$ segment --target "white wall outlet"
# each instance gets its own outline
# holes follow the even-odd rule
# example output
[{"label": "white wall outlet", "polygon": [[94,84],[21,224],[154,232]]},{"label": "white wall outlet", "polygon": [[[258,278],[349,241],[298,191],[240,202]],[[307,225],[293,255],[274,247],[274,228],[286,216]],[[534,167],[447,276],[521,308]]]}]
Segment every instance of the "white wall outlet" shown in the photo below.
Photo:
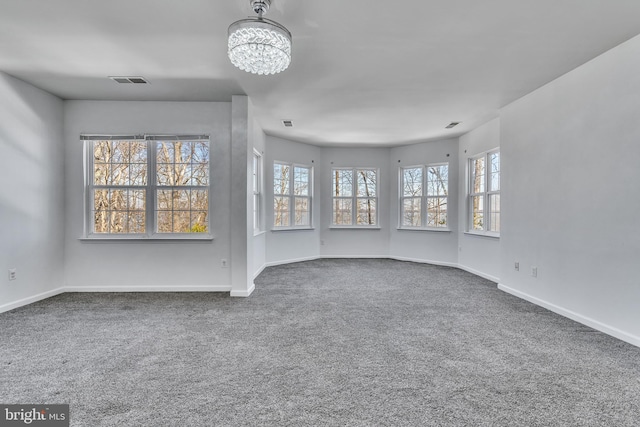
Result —
[{"label": "white wall outlet", "polygon": [[14,268],[12,268],[8,270],[8,279],[11,280],[16,280],[17,278],[17,270]]},{"label": "white wall outlet", "polygon": [[535,278],[537,277],[537,267],[531,267],[531,276]]},{"label": "white wall outlet", "polygon": [[228,267],[228,263],[227,259],[221,259],[221,266],[222,268],[226,268]]},{"label": "white wall outlet", "polygon": [[514,265],[514,267],[515,271],[519,271],[520,269],[519,262],[516,261]]}]

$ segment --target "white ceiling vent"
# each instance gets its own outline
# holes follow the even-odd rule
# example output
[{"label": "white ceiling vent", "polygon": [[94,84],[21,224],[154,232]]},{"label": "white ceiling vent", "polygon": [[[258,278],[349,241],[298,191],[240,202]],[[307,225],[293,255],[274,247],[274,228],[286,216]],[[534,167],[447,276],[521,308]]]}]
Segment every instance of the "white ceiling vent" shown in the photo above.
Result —
[{"label": "white ceiling vent", "polygon": [[127,84],[131,83],[136,84],[146,84],[150,83],[143,77],[139,76],[110,76],[109,78],[120,84]]},{"label": "white ceiling vent", "polygon": [[283,120],[282,122],[285,127],[293,127],[293,125],[292,120]]},{"label": "white ceiling vent", "polygon": [[445,127],[445,129],[450,129],[458,125],[459,124],[461,123],[459,122],[451,122],[450,124]]}]

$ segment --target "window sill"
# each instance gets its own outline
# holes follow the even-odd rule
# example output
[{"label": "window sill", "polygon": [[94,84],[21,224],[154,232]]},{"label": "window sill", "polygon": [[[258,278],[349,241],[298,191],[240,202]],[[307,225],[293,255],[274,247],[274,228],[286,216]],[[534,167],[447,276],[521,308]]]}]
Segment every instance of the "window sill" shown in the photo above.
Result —
[{"label": "window sill", "polygon": [[430,232],[451,232],[452,230],[448,228],[440,228],[418,227],[398,227],[397,230],[400,231],[409,231]]},{"label": "window sill", "polygon": [[145,235],[141,236],[133,235],[115,235],[101,236],[94,235],[85,237],[81,237],[77,240],[90,242],[107,241],[134,241],[138,242],[143,241],[193,241],[208,242],[214,240],[214,236],[209,234],[200,234],[196,236],[181,234],[177,234],[175,235],[157,235],[149,236]]},{"label": "window sill", "polygon": [[282,232],[301,231],[312,231],[316,229],[312,227],[300,227],[298,228],[288,227],[286,228],[275,228],[271,229],[271,232]]},{"label": "window sill", "polygon": [[494,239],[499,239],[500,235],[496,233],[485,233],[469,231],[465,231],[464,234],[472,236],[480,237],[484,237]]},{"label": "window sill", "polygon": [[381,226],[341,226],[333,225],[329,227],[329,229],[334,230],[381,230]]}]

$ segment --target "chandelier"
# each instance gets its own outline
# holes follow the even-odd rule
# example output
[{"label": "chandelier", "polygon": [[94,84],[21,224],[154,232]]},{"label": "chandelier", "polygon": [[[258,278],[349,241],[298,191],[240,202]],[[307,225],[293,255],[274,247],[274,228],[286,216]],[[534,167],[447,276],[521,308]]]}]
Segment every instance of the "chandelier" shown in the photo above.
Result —
[{"label": "chandelier", "polygon": [[240,20],[230,24],[228,31],[228,55],[233,65],[247,72],[262,75],[276,74],[286,69],[291,61],[291,34],[285,27],[274,21],[263,18],[270,6],[272,0],[249,0],[254,11],[258,16]]}]

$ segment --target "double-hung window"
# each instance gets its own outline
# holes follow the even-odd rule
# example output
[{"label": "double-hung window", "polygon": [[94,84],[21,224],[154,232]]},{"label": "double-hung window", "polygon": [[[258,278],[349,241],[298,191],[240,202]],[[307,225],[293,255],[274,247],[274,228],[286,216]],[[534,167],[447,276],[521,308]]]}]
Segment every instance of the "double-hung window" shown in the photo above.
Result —
[{"label": "double-hung window", "polygon": [[377,205],[378,197],[378,170],[370,168],[332,168],[332,226],[376,227],[378,223]]},{"label": "double-hung window", "polygon": [[179,236],[194,238],[207,238],[210,229],[209,220],[210,169],[209,150],[209,139],[207,135],[173,136],[140,135],[122,136],[82,135],[85,145],[86,162],[85,173],[85,235],[90,238],[112,237],[129,238],[169,238]]},{"label": "double-hung window", "polygon": [[442,163],[423,166],[404,167],[400,169],[400,227],[418,229],[447,229],[448,225],[447,213],[448,201],[448,163]]},{"label": "double-hung window", "polygon": [[311,228],[311,206],[313,189],[312,188],[312,168],[308,166],[297,165],[289,163],[279,162],[274,162],[274,175],[273,182],[274,204],[274,225],[275,229]]},{"label": "double-hung window", "polygon": [[500,232],[500,154],[499,150],[492,150],[469,159],[468,221],[468,232],[498,236]]}]

